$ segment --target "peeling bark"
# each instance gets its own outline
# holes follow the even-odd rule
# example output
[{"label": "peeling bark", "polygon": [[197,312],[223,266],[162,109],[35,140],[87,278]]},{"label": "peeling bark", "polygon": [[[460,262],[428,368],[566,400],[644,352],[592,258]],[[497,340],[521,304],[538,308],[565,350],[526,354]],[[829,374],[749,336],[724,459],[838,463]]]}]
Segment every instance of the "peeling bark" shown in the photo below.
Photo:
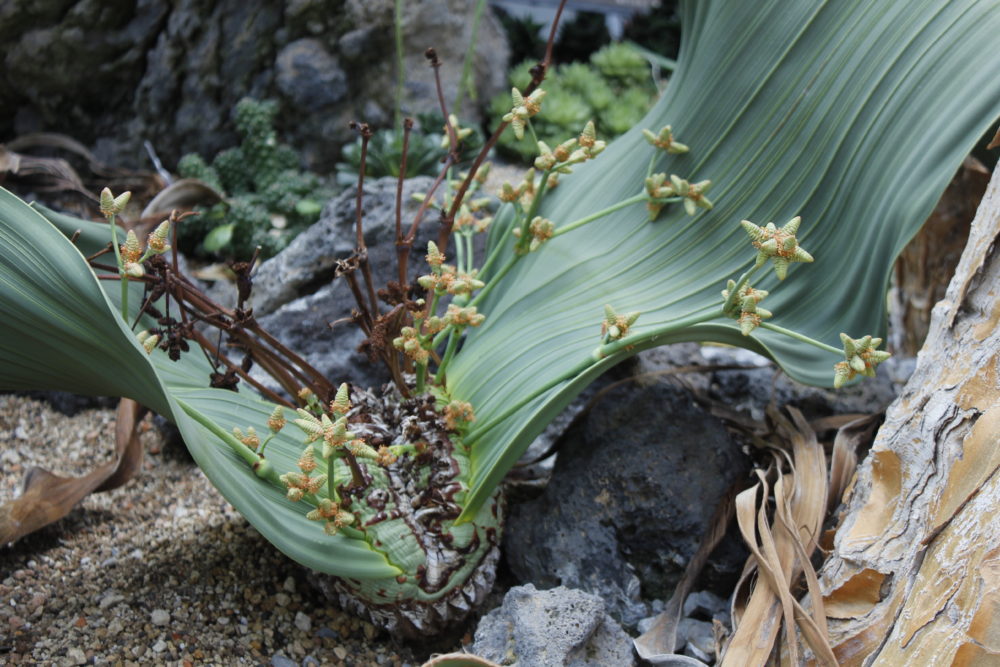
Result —
[{"label": "peeling bark", "polygon": [[871,451],[848,490],[834,550],[821,571],[831,641],[841,665],[878,665],[1000,664],[1000,416],[1000,226],[1000,173],[997,169],[978,211],[966,247],[944,299],[934,307],[928,337],[919,355],[916,370],[897,400],[891,405]]}]

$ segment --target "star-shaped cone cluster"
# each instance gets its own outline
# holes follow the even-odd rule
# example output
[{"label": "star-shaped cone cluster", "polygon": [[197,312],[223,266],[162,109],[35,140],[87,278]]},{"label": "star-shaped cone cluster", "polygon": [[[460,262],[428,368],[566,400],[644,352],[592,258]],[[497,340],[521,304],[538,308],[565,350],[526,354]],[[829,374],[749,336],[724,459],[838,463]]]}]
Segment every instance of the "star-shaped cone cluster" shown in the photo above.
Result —
[{"label": "star-shaped cone cluster", "polygon": [[689,147],[675,140],[671,125],[665,125],[656,135],[648,129],[643,129],[643,134],[648,143],[671,154],[680,154],[688,152]]},{"label": "star-shaped cone cluster", "polygon": [[835,364],[834,387],[839,388],[853,379],[859,374],[869,377],[875,377],[877,365],[891,357],[891,352],[875,349],[882,343],[882,339],[867,335],[859,339],[853,339],[844,333],[840,333],[840,337],[844,347],[845,361]]},{"label": "star-shaped cone cluster", "polygon": [[605,316],[602,322],[601,334],[602,338],[609,341],[614,340],[619,340],[628,335],[631,327],[636,321],[640,315],[640,311],[635,311],[622,314],[617,313],[610,305],[605,305]]},{"label": "star-shaped cone cluster", "polygon": [[728,306],[725,310],[726,315],[737,320],[742,334],[746,336],[759,326],[762,320],[772,317],[772,313],[758,305],[770,292],[755,289],[748,283],[738,290],[730,303],[730,294],[736,287],[736,281],[729,280],[726,289],[721,292]]},{"label": "star-shaped cone cluster", "polygon": [[796,236],[801,221],[801,217],[797,216],[778,229],[771,221],[762,228],[747,220],[741,221],[741,225],[750,237],[752,244],[758,251],[755,264],[758,268],[770,258],[773,262],[775,273],[779,279],[783,280],[787,274],[789,264],[793,262],[814,262],[814,257],[799,245]]},{"label": "star-shaped cone cluster", "polygon": [[317,508],[306,514],[307,519],[315,521],[325,521],[324,530],[326,534],[332,536],[337,534],[340,528],[353,523],[355,519],[353,515],[341,509],[339,504],[327,498],[323,498],[318,501]]},{"label": "star-shaped cone cluster", "polygon": [[694,216],[699,208],[709,210],[713,209],[713,204],[705,195],[712,185],[712,180],[704,180],[693,183],[674,174],[669,175],[669,183],[665,172],[650,175],[645,181],[645,189],[648,197],[647,206],[650,221],[655,220],[664,206],[667,199],[682,198],[686,214]]},{"label": "star-shaped cone cluster", "polygon": [[541,102],[546,93],[540,88],[532,92],[528,97],[524,97],[517,88],[512,88],[512,108],[510,112],[503,116],[503,121],[510,123],[518,140],[523,139],[525,126],[529,118],[537,114],[541,108]]}]

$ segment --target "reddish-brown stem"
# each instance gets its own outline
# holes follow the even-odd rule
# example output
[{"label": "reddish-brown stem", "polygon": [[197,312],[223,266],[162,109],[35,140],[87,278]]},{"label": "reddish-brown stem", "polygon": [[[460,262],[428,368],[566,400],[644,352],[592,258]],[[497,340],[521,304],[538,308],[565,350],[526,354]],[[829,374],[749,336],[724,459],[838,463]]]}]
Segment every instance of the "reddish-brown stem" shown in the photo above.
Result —
[{"label": "reddish-brown stem", "polygon": [[228,368],[236,373],[245,381],[273,401],[293,409],[295,406],[282,397],[261,384],[255,380],[240,367],[236,365],[224,354],[213,345],[204,335],[197,331],[193,331],[192,335],[195,340],[202,348],[212,354]]},{"label": "reddish-brown stem", "polygon": [[449,142],[449,152],[456,155],[455,161],[457,162],[458,141],[456,132],[450,121],[447,106],[444,98],[440,74],[440,70],[441,62],[438,58],[435,49],[429,47],[425,52],[425,57],[430,61],[430,65],[433,69],[439,105],[444,119],[445,127]]},{"label": "reddish-brown stem", "polygon": [[[454,218],[458,211],[471,184],[489,151],[495,144],[508,124],[502,121],[477,156],[468,174],[460,186],[453,201],[451,208],[444,218],[439,237],[438,245],[441,252],[445,251],[452,232]],[[546,46],[545,56],[542,62],[538,63],[532,70],[532,80],[528,87],[523,91],[523,95],[528,96],[537,88],[544,79],[552,58],[552,52],[560,18],[567,0],[561,0],[557,10]]]},{"label": "reddish-brown stem", "polygon": [[[562,13],[566,4],[567,0],[561,0],[556,12],[551,28],[549,37],[547,42],[544,60],[542,64],[545,69],[551,64],[553,47],[558,27]],[[541,79],[539,79],[540,84]]]},{"label": "reddish-brown stem", "polygon": [[103,255],[112,251],[112,247],[110,242],[106,247],[92,255],[86,258],[86,261],[91,262],[95,259]]},{"label": "reddish-brown stem", "polygon": [[[276,355],[270,350],[247,338],[244,332],[239,332],[243,335],[233,336],[238,346],[242,346],[251,356],[254,361],[269,374],[274,377],[286,392],[292,396],[296,396],[303,387],[308,387],[315,390],[311,385],[310,380],[304,373]],[[323,394],[324,398],[329,394]]]},{"label": "reddish-brown stem", "polygon": [[409,251],[415,239],[423,218],[433,201],[435,192],[446,176],[448,171],[453,164],[453,156],[450,154],[446,157],[444,165],[427,193],[425,193],[425,198],[415,216],[406,237],[403,242],[407,249],[406,255],[401,258],[401,263],[400,272],[405,275],[407,271],[407,266]]},{"label": "reddish-brown stem", "polygon": [[350,469],[352,474],[352,482],[349,488],[362,488],[365,484],[364,475],[357,462],[356,458],[348,451],[343,451],[343,457]]},{"label": "reddish-brown stem", "polygon": [[405,118],[403,124],[403,141],[399,176],[397,184],[395,214],[395,240],[397,259],[398,280],[401,286],[407,283],[406,267],[410,246],[403,243],[402,224],[402,195],[406,173],[408,149],[410,134],[413,127],[413,122],[412,118]]},{"label": "reddish-brown stem", "polygon": [[313,377],[312,382],[321,391],[317,392],[321,395],[331,395],[334,391],[334,387],[325,376],[321,374],[304,360],[280,342],[254,321],[247,328],[276,350],[279,354],[300,368],[306,374]]},{"label": "reddish-brown stem", "polygon": [[470,170],[460,186],[453,201],[452,207],[446,216],[443,215],[442,225],[439,235],[437,244],[441,252],[445,253],[452,232],[454,217],[462,203],[470,185],[489,152],[493,147],[508,124],[502,121],[484,145],[481,151],[476,157]]},{"label": "reddish-brown stem", "polygon": [[365,244],[363,232],[363,188],[366,166],[368,144],[373,132],[365,122],[358,126],[362,141],[356,201],[356,253],[358,257],[360,268],[367,288],[369,303],[366,307],[362,300],[358,305],[364,310],[369,310],[372,321],[379,316],[380,311],[368,259],[367,248]]},{"label": "reddish-brown stem", "polygon": [[360,317],[358,322],[366,336],[370,336],[374,328],[374,322],[370,313],[364,305],[365,301],[356,277],[353,271],[349,269],[339,275],[343,276],[352,292],[356,302],[359,306]]}]

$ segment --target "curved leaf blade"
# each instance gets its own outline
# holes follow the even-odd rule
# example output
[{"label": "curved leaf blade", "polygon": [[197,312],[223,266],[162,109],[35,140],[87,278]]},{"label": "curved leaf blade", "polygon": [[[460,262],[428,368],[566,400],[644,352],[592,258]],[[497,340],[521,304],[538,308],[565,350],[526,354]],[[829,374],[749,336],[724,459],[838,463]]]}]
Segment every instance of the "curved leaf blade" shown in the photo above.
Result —
[{"label": "curved leaf blade", "polygon": [[[917,2],[731,2],[709,0],[686,5],[684,39],[678,67],[663,98],[644,121],[651,130],[671,123],[679,139],[693,148],[689,154],[659,157],[655,169],[694,180],[712,178],[714,209],[691,218],[676,210],[649,224],[641,204],[623,210],[552,241],[520,261],[479,308],[489,316],[449,367],[449,386],[455,397],[472,402],[480,419],[501,413],[505,403],[555,383],[555,387],[472,443],[476,473],[469,515],[537,434],[540,424],[583,387],[592,372],[576,373],[598,344],[603,305],[643,313],[634,328],[636,350],[659,339],[672,341],[676,322],[718,309],[726,279],[738,276],[754,253],[738,220],[781,223],[801,214],[800,242],[817,257],[814,264],[793,266],[783,285],[770,272],[753,283],[773,293],[764,305],[775,313],[775,322],[834,345],[840,332],[881,335],[885,326],[884,294],[894,259],[928,214],[970,147],[1000,111],[1000,54],[992,45],[1000,31],[1000,13],[995,2],[924,0]],[[560,224],[580,218],[639,192],[650,150],[636,128],[560,185],[543,205],[542,214]],[[684,340],[721,339],[767,352],[794,378],[812,384],[831,385],[834,356],[765,330],[743,339],[732,324],[721,323],[689,329]]]},{"label": "curved leaf blade", "polygon": [[[78,393],[129,396],[175,421],[197,463],[223,495],[273,544],[297,561],[316,570],[344,577],[374,579],[396,576],[400,571],[362,540],[326,535],[305,517],[308,507],[287,501],[282,491],[262,482],[230,448],[182,409],[181,400],[225,429],[264,424],[273,407],[247,391],[235,392],[204,388],[210,367],[200,354],[188,354],[175,364],[161,350],[147,356],[119,315],[118,281],[106,281],[106,294],[79,251],[38,212],[7,191],[0,188],[0,310],[6,317],[0,344],[0,387],[7,389],[63,389]],[[302,445],[284,432],[267,446],[268,459],[280,470],[294,470]],[[54,214],[57,225],[68,233],[81,228],[83,244],[100,247],[101,225]],[[141,300],[141,286],[136,285],[129,302],[136,306]]]}]

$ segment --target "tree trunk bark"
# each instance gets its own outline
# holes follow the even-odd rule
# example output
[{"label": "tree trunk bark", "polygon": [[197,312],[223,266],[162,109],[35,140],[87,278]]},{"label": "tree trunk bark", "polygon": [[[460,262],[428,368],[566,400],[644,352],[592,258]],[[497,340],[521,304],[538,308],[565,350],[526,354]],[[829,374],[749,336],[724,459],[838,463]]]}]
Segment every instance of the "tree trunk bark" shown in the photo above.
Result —
[{"label": "tree trunk bark", "polygon": [[871,450],[848,490],[832,553],[820,572],[832,644],[839,661],[846,665],[975,665],[1000,664],[1000,473],[1000,236],[1000,169],[996,169],[976,216],[967,246],[945,296],[933,309],[929,334],[919,356],[915,372],[890,410]]}]

